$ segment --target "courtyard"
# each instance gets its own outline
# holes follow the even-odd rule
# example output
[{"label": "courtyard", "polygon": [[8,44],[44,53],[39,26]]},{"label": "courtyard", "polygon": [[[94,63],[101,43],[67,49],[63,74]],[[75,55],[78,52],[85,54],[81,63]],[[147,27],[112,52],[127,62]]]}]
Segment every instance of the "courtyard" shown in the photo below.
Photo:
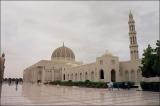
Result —
[{"label": "courtyard", "polygon": [[16,88],[15,84],[8,85],[10,84],[6,83],[2,85],[2,90],[1,105],[17,105],[15,106],[22,105],[71,105],[159,105],[159,93],[157,92],[141,91],[137,91],[137,89],[125,90],[121,89],[119,90],[115,88],[112,92],[107,89],[89,88],[82,88],[73,86],[73,87],[64,86],[50,85],[42,85],[27,83],[19,84]]}]

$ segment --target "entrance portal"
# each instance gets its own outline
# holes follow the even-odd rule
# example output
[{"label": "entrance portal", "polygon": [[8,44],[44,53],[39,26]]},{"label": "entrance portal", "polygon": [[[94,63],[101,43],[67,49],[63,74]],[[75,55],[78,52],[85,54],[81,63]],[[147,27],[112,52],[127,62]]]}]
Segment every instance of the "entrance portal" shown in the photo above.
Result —
[{"label": "entrance portal", "polygon": [[111,70],[111,81],[114,82],[116,81],[116,74],[115,70]]}]

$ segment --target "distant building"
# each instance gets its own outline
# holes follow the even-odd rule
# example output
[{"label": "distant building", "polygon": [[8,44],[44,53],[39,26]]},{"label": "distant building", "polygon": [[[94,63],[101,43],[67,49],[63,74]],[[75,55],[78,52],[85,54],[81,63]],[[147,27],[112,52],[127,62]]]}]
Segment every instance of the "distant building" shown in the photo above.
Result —
[{"label": "distant building", "polygon": [[126,81],[139,82],[141,79],[141,72],[139,68],[141,64],[141,60],[139,58],[138,47],[136,35],[135,24],[132,13],[130,11],[129,16],[129,20],[128,22],[129,26],[130,54],[130,58],[132,58],[128,61],[119,61],[119,58],[109,53],[106,53],[99,57],[97,57],[95,62],[88,64],[82,64],[82,63],[75,60],[75,55],[73,51],[69,48],[64,45],[56,49],[55,50],[52,55],[50,60],[42,60],[35,64],[25,69],[23,75],[24,82],[37,82],[39,81],[44,83],[45,82],[60,80],[61,81],[66,81],[70,80],[75,81],[83,81],[87,80],[94,81],[111,82],[109,81],[117,82]]}]

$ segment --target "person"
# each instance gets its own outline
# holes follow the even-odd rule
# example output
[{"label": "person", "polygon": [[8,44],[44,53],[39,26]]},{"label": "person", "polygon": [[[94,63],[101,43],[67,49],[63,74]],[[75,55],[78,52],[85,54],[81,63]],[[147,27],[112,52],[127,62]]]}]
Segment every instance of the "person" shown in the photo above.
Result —
[{"label": "person", "polygon": [[16,92],[18,90],[17,85],[18,87],[18,82],[19,82],[17,78],[15,82],[16,86]]},{"label": "person", "polygon": [[110,87],[110,83],[111,82],[107,83],[107,85],[110,92],[111,85]]},{"label": "person", "polygon": [[130,86],[128,82],[125,82],[125,88],[129,90],[130,88]]},{"label": "person", "polygon": [[127,85],[129,85],[127,87],[129,91],[130,87],[130,86],[129,81]]},{"label": "person", "polygon": [[12,82],[10,78],[9,77],[8,85],[10,86]]},{"label": "person", "polygon": [[125,85],[125,89],[129,88],[128,87],[128,83],[126,82],[123,84]]},{"label": "person", "polygon": [[42,80],[37,80],[37,84],[40,85],[41,81]]},{"label": "person", "polygon": [[113,90],[113,82],[111,80],[110,85],[112,92]]}]

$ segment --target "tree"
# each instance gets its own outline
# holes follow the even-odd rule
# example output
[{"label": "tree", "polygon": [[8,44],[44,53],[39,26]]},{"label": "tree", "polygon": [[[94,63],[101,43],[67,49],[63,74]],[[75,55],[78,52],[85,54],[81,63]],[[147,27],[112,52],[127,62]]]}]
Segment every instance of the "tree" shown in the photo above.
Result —
[{"label": "tree", "polygon": [[142,66],[140,67],[142,71],[142,76],[147,78],[151,77],[155,77],[156,73],[154,72],[152,67],[154,63],[154,58],[155,58],[153,54],[154,49],[149,45],[148,45],[147,49],[144,50],[142,61]]},{"label": "tree", "polygon": [[147,78],[152,77],[158,77],[156,76],[160,77],[160,41],[157,41],[156,46],[157,46],[154,50],[149,44],[148,46],[144,51],[142,61],[141,60],[142,66],[140,66],[140,68],[142,71],[142,76]]},{"label": "tree", "polygon": [[153,67],[152,67],[154,71],[155,71],[157,76],[160,77],[160,41],[158,39],[156,45],[157,47],[155,49],[155,53],[154,54],[156,58],[155,59]]}]

